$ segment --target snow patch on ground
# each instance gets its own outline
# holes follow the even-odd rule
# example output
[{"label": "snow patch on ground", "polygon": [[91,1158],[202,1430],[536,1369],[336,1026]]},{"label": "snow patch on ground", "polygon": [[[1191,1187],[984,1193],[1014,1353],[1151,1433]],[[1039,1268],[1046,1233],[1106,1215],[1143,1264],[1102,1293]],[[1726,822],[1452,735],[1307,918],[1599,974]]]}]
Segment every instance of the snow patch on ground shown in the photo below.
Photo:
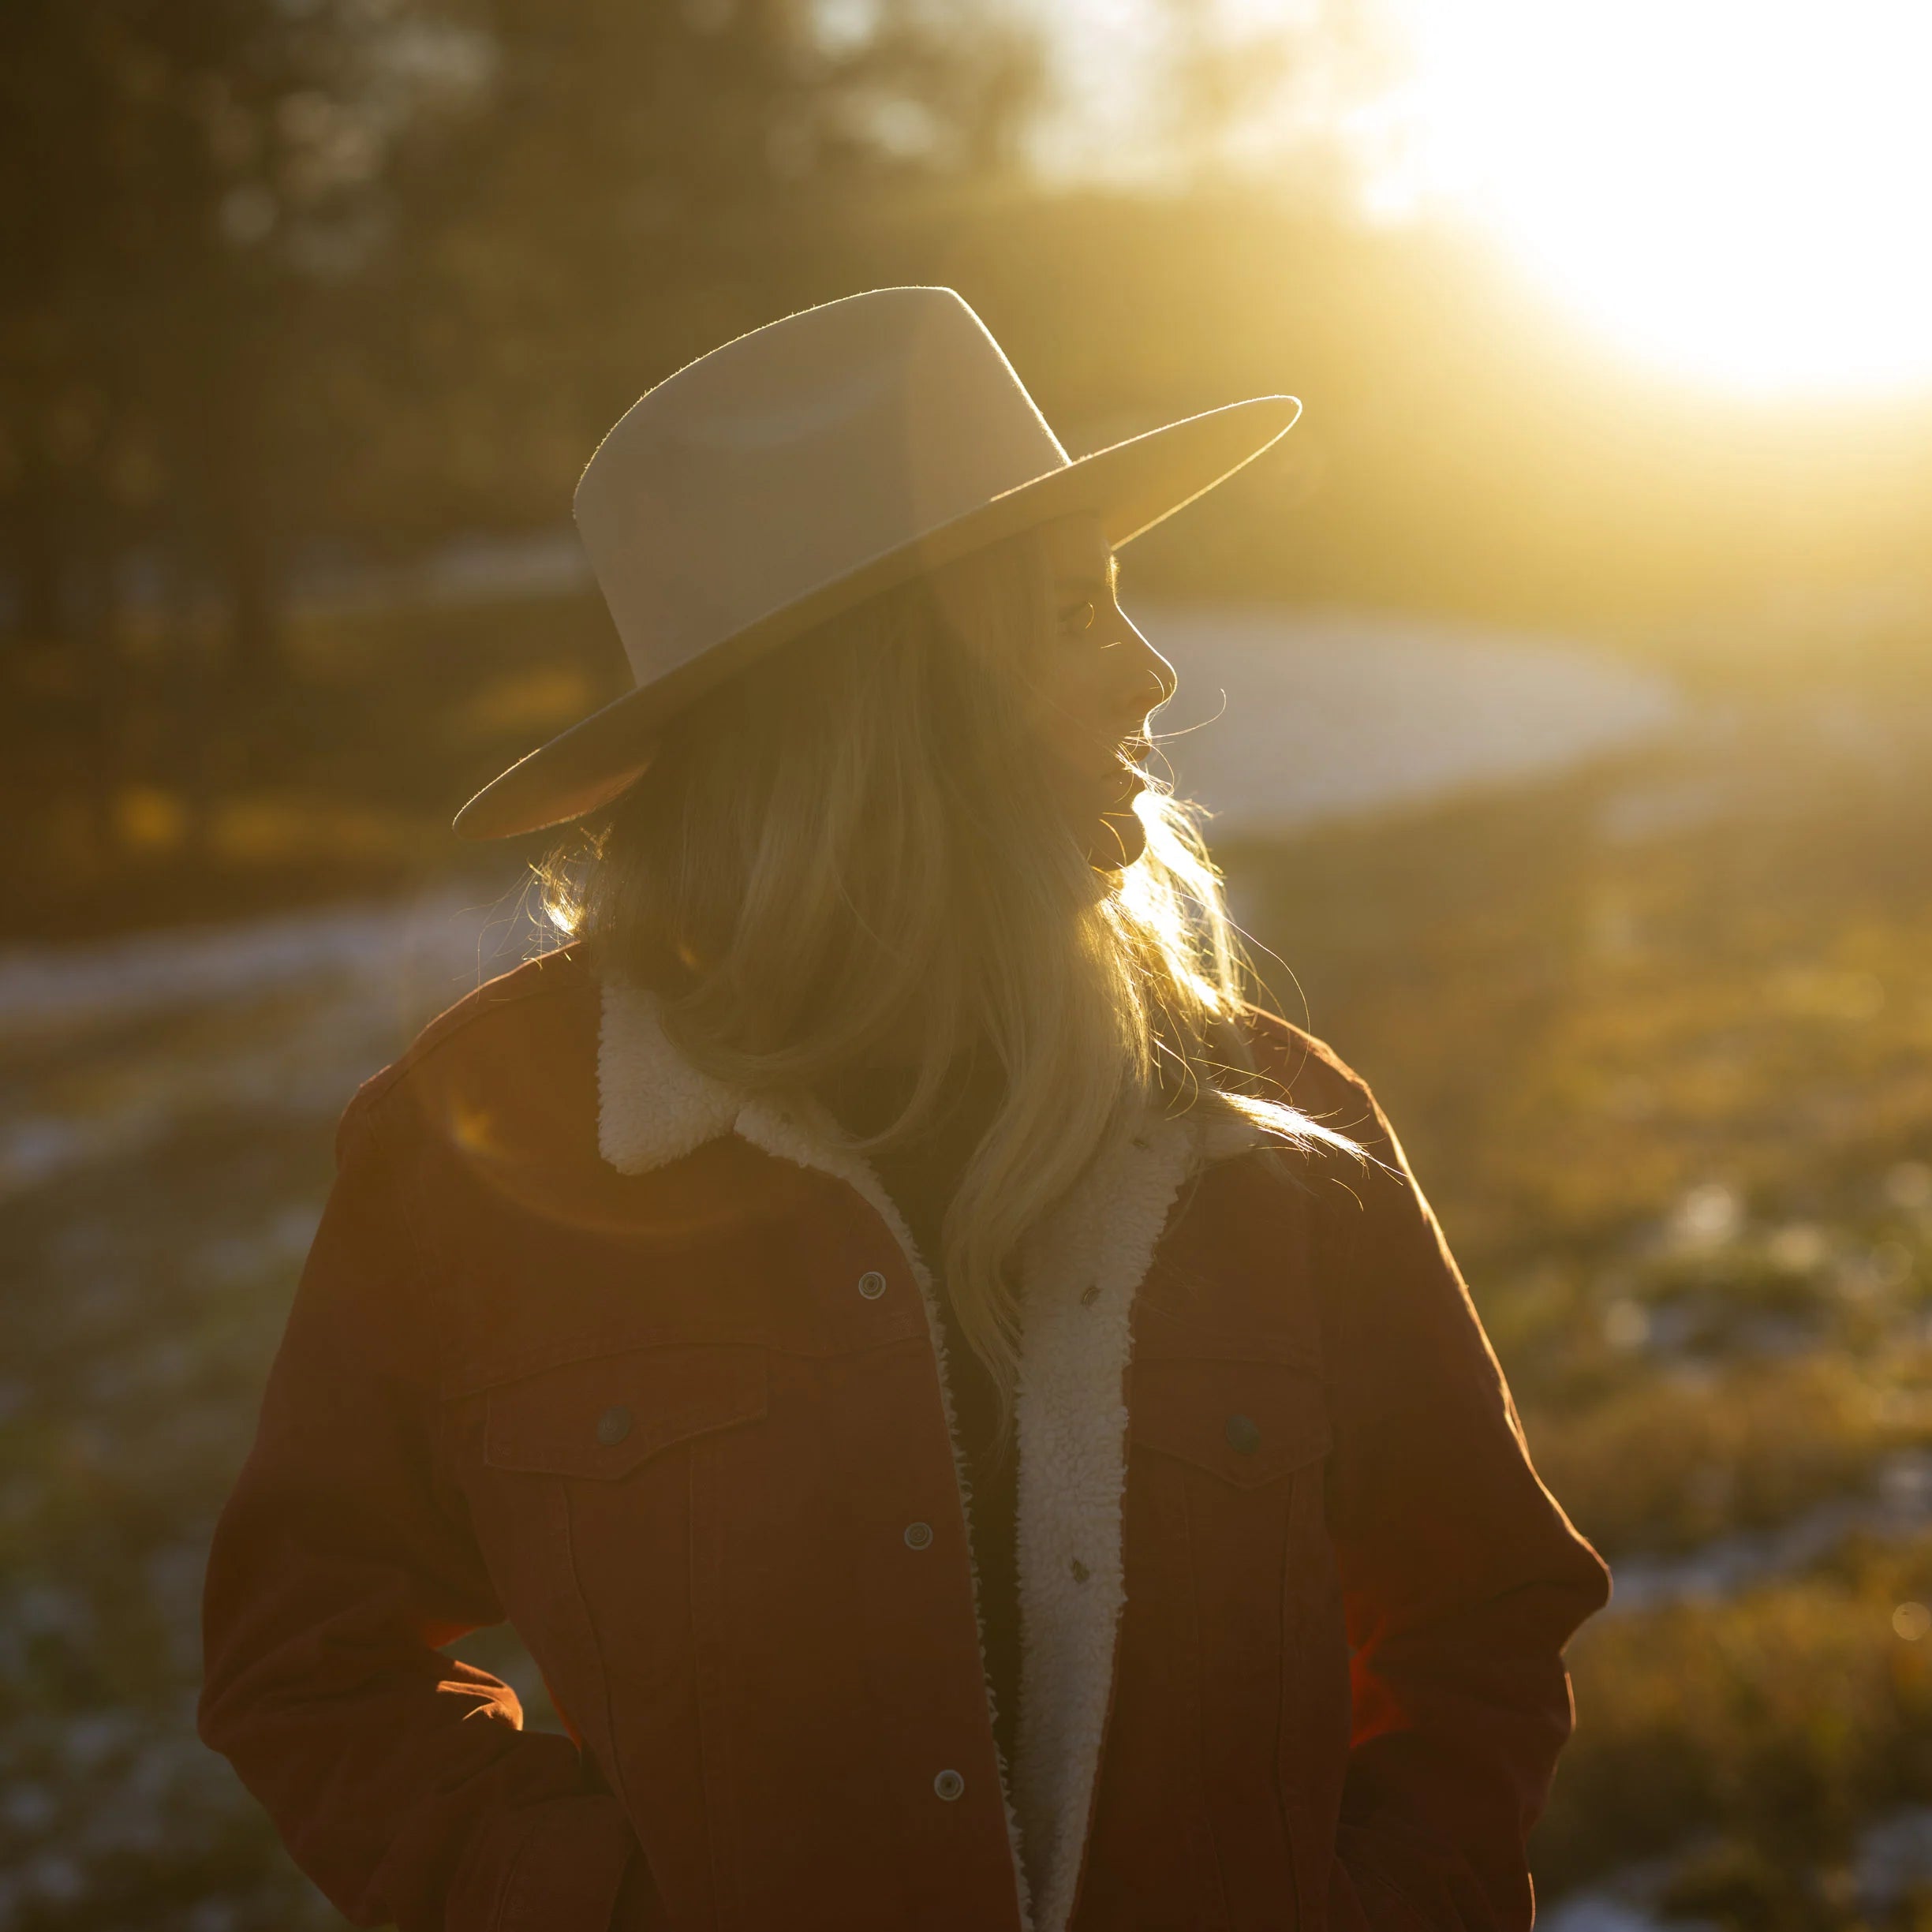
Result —
[{"label": "snow patch on ground", "polygon": [[364,1080],[395,1058],[426,1022],[486,981],[556,943],[514,881],[495,900],[473,890],[442,889],[409,902],[334,908],[222,927],[135,936],[98,945],[0,954],[0,1199],[49,1185],[83,1168],[140,1157],[197,1119],[334,1117]]},{"label": "snow patch on ground", "polygon": [[[1682,724],[1687,708],[1672,686],[1655,675],[1575,646],[1414,618],[1341,612],[1137,606],[1137,619],[1180,671],[1180,696],[1157,720],[1180,790],[1209,806],[1218,831],[1294,833],[1327,820],[1372,809],[1422,805],[1479,785],[1548,775]],[[443,888],[413,904],[338,907],[219,927],[132,936],[99,945],[0,947],[0,1045],[73,1027],[335,981],[361,1003],[424,1018],[554,940],[535,925],[514,878],[495,901],[473,889]],[[65,1164],[58,1123],[23,1123],[11,1158],[17,1172]]]},{"label": "snow patch on ground", "polygon": [[87,946],[0,947],[0,1042],[114,1017],[123,1018],[333,979],[351,981],[406,1002],[414,991],[450,990],[450,999],[523,958],[537,930],[515,899],[514,888],[503,900],[482,902],[475,890],[443,888],[413,902],[338,906],[245,922],[134,934]]},{"label": "snow patch on ground", "polygon": [[1436,800],[1470,788],[1549,775],[1683,727],[1691,713],[1676,686],[1661,675],[1579,645],[1411,617],[1354,612],[1139,606],[1134,622],[1179,673],[1179,693],[1155,721],[1179,790],[1210,807],[1216,830],[1251,835],[1298,831],[1325,820]]},{"label": "snow patch on ground", "polygon": [[1855,1531],[1895,1541],[1922,1533],[1932,1522],[1932,1454],[1918,1448],[1897,1452],[1881,1463],[1871,1494],[1829,1499],[1774,1528],[1725,1534],[1681,1556],[1657,1558],[1626,1556],[1614,1562],[1612,1600],[1605,1615],[1650,1610],[1683,1601],[1718,1601],[1757,1584],[1797,1574],[1822,1558]]}]

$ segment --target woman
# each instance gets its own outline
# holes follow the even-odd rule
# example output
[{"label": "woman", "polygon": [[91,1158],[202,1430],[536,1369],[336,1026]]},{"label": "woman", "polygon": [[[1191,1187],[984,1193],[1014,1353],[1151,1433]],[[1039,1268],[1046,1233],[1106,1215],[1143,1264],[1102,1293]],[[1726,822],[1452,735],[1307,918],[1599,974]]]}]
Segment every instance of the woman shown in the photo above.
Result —
[{"label": "woman", "polygon": [[[1245,1001],[1212,873],[1180,810],[1142,770],[1148,721],[1174,677],[1119,608],[1113,551],[1273,441],[1299,405],[1261,398],[1070,462],[981,323],[950,290],[882,290],[805,312],[716,349],[646,395],[600,447],[578,489],[577,518],[633,665],[634,689],[518,764],[465,806],[458,829],[489,837],[589,817],[598,835],[588,880],[551,873],[568,945],[480,988],[357,1093],[338,1133],[338,1172],[208,1576],[204,1731],[271,1810],[296,1858],[352,1919],[417,1928],[816,1927],[1105,1932],[1158,1927],[1525,1928],[1532,1914],[1524,1845],[1572,1720],[1561,1646],[1607,1594],[1606,1571],[1532,1473],[1504,1382],[1432,1216],[1369,1090],[1323,1045]],[[527,1734],[509,1688],[439,1648],[507,1618],[540,1665],[570,1736]]]}]

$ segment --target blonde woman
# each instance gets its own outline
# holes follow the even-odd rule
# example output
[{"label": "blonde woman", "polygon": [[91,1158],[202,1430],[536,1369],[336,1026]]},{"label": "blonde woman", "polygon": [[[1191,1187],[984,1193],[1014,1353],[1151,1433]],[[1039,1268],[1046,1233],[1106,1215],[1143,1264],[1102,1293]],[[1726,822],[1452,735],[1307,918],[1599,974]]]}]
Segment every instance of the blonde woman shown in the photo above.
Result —
[{"label": "blonde woman", "polygon": [[[358,1093],[339,1129],[338,1175],[208,1574],[204,1729],[270,1810],[297,1860],[354,1922],[469,1932],[657,1927],[1058,1932],[1184,1927],[1527,1928],[1533,1910],[1524,1844],[1572,1721],[1562,1646],[1607,1594],[1605,1570],[1533,1474],[1502,1378],[1437,1227],[1370,1092],[1324,1045],[1249,1003],[1209,864],[1183,810],[1143,771],[1148,719],[1175,681],[1117,602],[1115,551],[1275,440],[1299,405],[1259,398],[1070,462],[979,320],[951,290],[899,288],[827,304],[727,344],[650,391],[604,442],[578,489],[577,518],[631,661],[635,688],[507,772],[464,809],[459,830],[491,837],[584,820],[596,837],[589,874],[551,873],[570,944],[480,988]],[[443,1647],[507,1619],[540,1665],[570,1735],[525,1732],[514,1693]]]}]

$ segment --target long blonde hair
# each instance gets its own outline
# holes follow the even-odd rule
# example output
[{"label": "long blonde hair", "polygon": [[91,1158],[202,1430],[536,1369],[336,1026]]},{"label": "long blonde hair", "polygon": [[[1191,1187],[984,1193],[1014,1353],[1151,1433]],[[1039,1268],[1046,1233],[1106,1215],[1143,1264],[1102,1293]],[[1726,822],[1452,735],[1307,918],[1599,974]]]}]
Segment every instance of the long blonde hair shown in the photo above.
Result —
[{"label": "long blonde hair", "polygon": [[1013,1270],[1020,1243],[1096,1160],[1157,1110],[1249,1120],[1280,1145],[1353,1144],[1262,1092],[1242,1029],[1249,975],[1194,814],[1160,788],[1136,801],[1147,849],[1119,873],[1097,873],[1055,800],[1028,705],[1030,680],[1056,632],[1052,568],[1037,532],[1022,532],[858,605],[731,682],[681,717],[649,767],[592,832],[588,867],[561,848],[543,869],[547,910],[565,932],[588,936],[600,961],[656,989],[668,1036],[701,1068],[736,1086],[794,1100],[911,1042],[915,1077],[903,1112],[857,1149],[880,1149],[915,1135],[944,1104],[950,1075],[976,1053],[1000,1069],[1003,1096],[957,1181],[936,1257],[963,1336],[987,1368],[1010,1422],[1021,1324]]}]

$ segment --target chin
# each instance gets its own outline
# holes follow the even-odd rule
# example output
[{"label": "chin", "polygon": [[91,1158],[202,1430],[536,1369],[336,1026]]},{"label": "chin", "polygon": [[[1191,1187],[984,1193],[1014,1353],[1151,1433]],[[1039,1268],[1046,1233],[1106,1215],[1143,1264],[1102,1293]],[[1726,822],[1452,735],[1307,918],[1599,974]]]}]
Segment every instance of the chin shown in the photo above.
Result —
[{"label": "chin", "polygon": [[1089,862],[1097,870],[1112,873],[1126,870],[1142,856],[1146,849],[1146,832],[1138,817],[1130,813],[1104,815],[1091,841],[1088,854]]}]

